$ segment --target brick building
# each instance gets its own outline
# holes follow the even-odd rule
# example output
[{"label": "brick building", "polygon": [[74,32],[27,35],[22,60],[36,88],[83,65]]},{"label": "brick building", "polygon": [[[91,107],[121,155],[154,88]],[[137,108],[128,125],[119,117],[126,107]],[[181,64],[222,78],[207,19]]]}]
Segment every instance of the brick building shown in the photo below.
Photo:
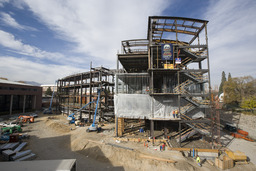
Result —
[{"label": "brick building", "polygon": [[0,79],[0,114],[10,114],[17,112],[22,112],[24,113],[28,111],[35,110],[40,110],[42,106],[42,88],[38,86],[35,86],[18,82],[9,81],[9,80]]}]

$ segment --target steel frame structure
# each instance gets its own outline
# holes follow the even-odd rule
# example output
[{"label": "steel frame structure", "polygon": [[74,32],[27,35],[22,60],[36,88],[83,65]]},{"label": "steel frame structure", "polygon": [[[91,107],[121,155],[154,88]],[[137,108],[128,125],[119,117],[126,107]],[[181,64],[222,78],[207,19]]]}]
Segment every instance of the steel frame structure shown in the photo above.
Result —
[{"label": "steel frame structure", "polygon": [[[211,105],[211,97],[210,72],[209,57],[208,42],[207,25],[208,21],[190,18],[159,16],[150,16],[148,20],[148,26],[147,39],[126,40],[122,41],[122,53],[118,55],[117,68],[119,68],[119,62],[127,73],[148,73],[150,76],[149,93],[152,98],[159,96],[167,97],[177,96],[180,115],[182,123],[187,124],[188,122],[190,127],[197,128],[199,131],[203,129],[208,131],[213,139],[213,115],[209,109]],[[161,58],[161,44],[170,43],[173,47],[173,60],[169,61],[163,61]],[[206,115],[204,116],[212,120],[212,125],[206,124],[209,122],[203,122],[199,124],[198,122],[193,123],[194,119],[187,115],[196,109],[201,111]],[[154,120],[160,120],[156,118],[151,120],[151,136],[154,137]],[[175,64],[175,58],[181,58],[181,64]],[[166,68],[164,64],[172,64],[173,68]],[[197,68],[191,69],[189,66],[192,65]],[[166,123],[164,119],[162,123]]]},{"label": "steel frame structure", "polygon": [[[99,121],[105,117],[108,112],[108,116],[113,116],[114,105],[113,101],[114,87],[114,75],[115,71],[102,67],[98,67],[94,68],[91,66],[89,72],[85,72],[72,75],[62,78],[57,81],[57,91],[59,102],[59,110],[63,113],[70,114],[77,110],[83,106],[97,97],[97,88],[102,88],[105,90],[102,94],[98,109],[99,116]],[[96,106],[91,104],[85,109],[81,110],[80,114],[80,118],[82,118],[82,114],[88,114],[88,119],[91,123],[94,110]]]}]

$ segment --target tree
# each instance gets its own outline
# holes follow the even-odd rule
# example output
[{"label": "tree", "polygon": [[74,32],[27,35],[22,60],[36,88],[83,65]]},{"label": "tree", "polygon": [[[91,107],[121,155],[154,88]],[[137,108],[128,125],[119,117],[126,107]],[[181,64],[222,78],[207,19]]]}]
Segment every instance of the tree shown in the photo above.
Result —
[{"label": "tree", "polygon": [[230,72],[228,75],[228,80],[229,82],[232,78]]},{"label": "tree", "polygon": [[50,95],[51,96],[52,95],[52,91],[50,87],[48,87],[45,93],[45,95]]},{"label": "tree", "polygon": [[224,92],[224,103],[226,104],[238,106],[241,105],[242,101],[246,100],[250,97],[256,97],[256,79],[250,76],[245,76],[243,77],[238,77],[230,79],[227,81],[225,83],[223,87]]},{"label": "tree", "polygon": [[241,108],[252,110],[250,111],[253,112],[253,109],[256,108],[256,97],[254,96],[247,98],[243,98],[241,105]]},{"label": "tree", "polygon": [[224,93],[225,91],[224,96],[224,103],[229,105],[233,105],[237,106],[239,103],[240,96],[239,98],[240,93],[238,92],[236,79],[234,79],[236,78],[232,79],[228,81],[226,81],[223,87]]},{"label": "tree", "polygon": [[224,70],[222,73],[222,77],[221,82],[219,88],[219,94],[218,92],[219,95],[223,93],[223,88],[224,84],[226,81],[226,76]]}]

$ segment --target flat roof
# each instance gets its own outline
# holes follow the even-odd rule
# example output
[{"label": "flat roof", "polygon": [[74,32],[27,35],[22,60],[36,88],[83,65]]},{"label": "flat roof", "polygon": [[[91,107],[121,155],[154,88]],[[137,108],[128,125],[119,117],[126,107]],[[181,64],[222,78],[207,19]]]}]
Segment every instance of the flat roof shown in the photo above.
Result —
[{"label": "flat roof", "polygon": [[35,86],[33,85],[32,85],[24,83],[12,81],[8,80],[0,79],[0,83],[5,84],[11,84],[20,85],[31,86]]}]

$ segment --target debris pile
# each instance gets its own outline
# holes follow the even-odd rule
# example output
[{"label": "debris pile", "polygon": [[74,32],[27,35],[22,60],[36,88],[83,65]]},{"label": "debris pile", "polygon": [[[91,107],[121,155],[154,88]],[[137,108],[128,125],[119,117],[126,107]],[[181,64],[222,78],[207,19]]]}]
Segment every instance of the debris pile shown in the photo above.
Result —
[{"label": "debris pile", "polygon": [[10,121],[9,123],[3,122],[5,123],[0,123],[1,130],[0,143],[0,153],[3,161],[20,161],[31,160],[35,158],[37,156],[30,150],[21,151],[26,147],[27,143],[28,142],[22,141],[29,138],[29,135],[26,133],[22,133],[22,129],[21,126],[25,123],[29,122],[30,123],[34,122],[34,116],[30,116],[20,115],[20,117],[16,118],[15,117],[15,121]]}]

